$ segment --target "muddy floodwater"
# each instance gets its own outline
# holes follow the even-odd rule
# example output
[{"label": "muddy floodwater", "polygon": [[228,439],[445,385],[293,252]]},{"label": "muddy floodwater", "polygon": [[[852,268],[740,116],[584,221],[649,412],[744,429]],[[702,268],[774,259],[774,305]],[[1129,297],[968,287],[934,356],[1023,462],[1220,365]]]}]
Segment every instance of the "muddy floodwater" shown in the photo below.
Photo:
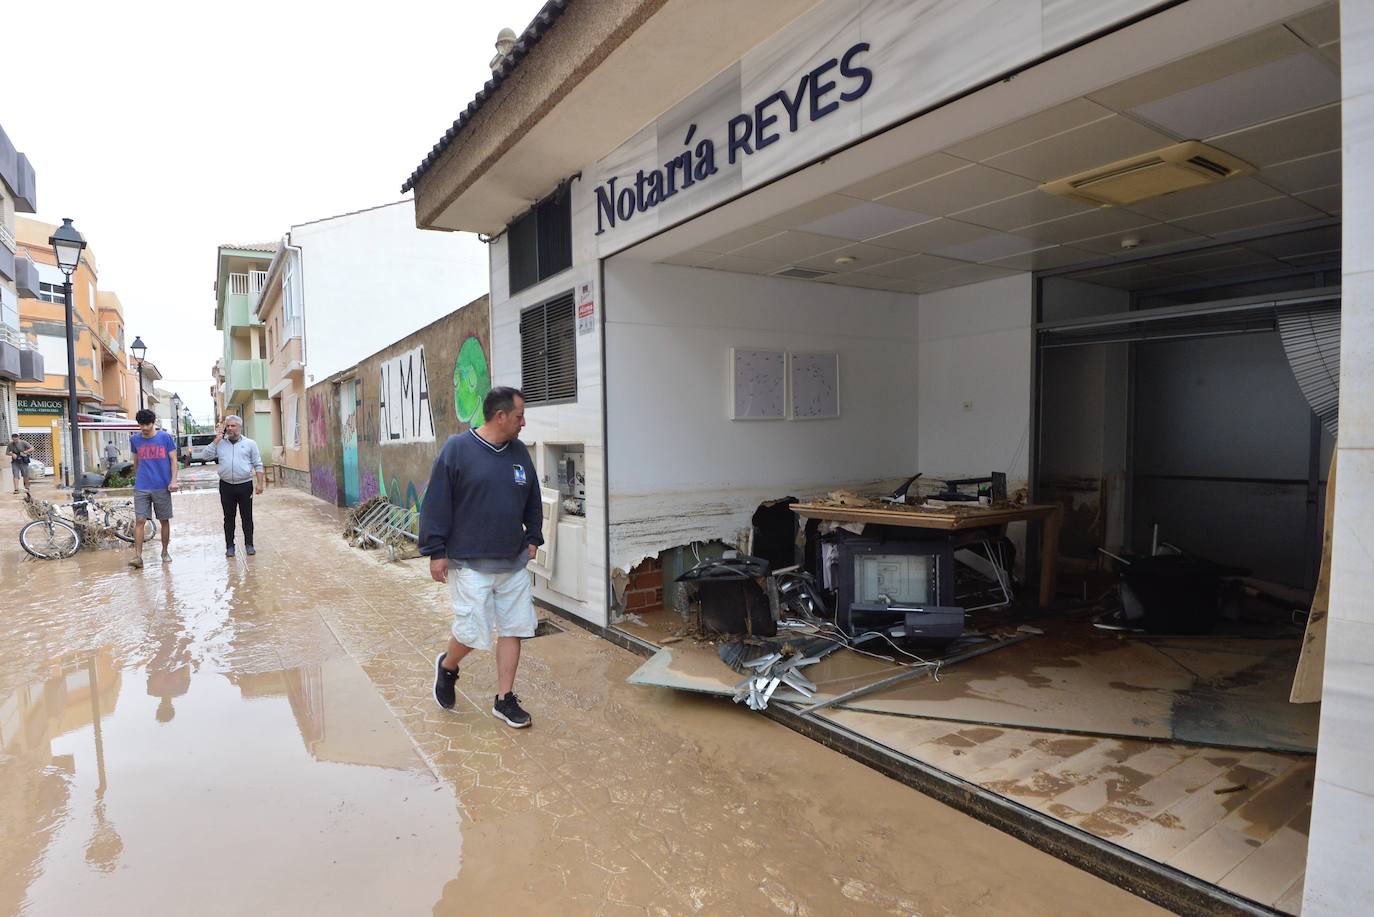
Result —
[{"label": "muddy floodwater", "polygon": [[448,632],[445,595],[418,563],[387,564],[342,542],[335,510],[300,492],[276,486],[256,502],[258,555],[225,558],[217,494],[199,490],[176,495],[170,565],[149,548],[141,572],[128,568],[129,548],[86,550],[63,562],[31,560],[17,542],[23,507],[6,492],[0,504],[0,915],[249,914],[1127,914],[1155,912],[1147,903],[974,821],[727,701],[624,684],[642,659],[569,624],[526,643],[517,691],[534,718],[534,728],[516,733],[489,715],[495,674],[490,657],[475,656],[463,666],[456,710],[441,711],[431,698],[432,660]]}]

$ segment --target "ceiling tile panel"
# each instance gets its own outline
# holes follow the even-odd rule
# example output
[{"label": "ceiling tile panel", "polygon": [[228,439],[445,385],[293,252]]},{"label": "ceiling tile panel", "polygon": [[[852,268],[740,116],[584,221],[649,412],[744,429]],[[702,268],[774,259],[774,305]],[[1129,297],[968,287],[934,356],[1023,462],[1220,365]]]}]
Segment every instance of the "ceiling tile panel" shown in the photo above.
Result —
[{"label": "ceiling tile panel", "polygon": [[1133,113],[1181,137],[1194,139],[1228,133],[1338,101],[1340,97],[1340,81],[1335,71],[1311,51],[1301,53],[1233,74],[1212,82],[1133,108]]},{"label": "ceiling tile panel", "polygon": [[1341,144],[1340,104],[1330,106],[1211,139],[1210,144],[1261,168],[1339,149]]},{"label": "ceiling tile panel", "polygon": [[1132,204],[1132,211],[1163,221],[1171,221],[1228,208],[1284,196],[1281,192],[1250,177],[1238,177]]},{"label": "ceiling tile panel", "polygon": [[843,189],[841,193],[848,196],[869,200],[874,200],[885,195],[964,167],[969,163],[941,152],[892,169]]},{"label": "ceiling tile panel", "polygon": [[988,160],[988,165],[1040,182],[1050,181],[1173,144],[1173,138],[1119,115],[1114,115]]},{"label": "ceiling tile panel", "polygon": [[758,274],[770,273],[788,266],[778,262],[746,258],[733,255],[723,255],[703,265],[705,268],[739,273]]},{"label": "ceiling tile panel", "polygon": [[785,231],[779,234],[736,250],[733,254],[746,258],[770,261],[778,261],[791,264],[824,252],[845,246],[848,240],[797,231]]},{"label": "ceiling tile panel", "polygon": [[994,231],[979,238],[969,241],[933,249],[930,254],[972,262],[984,262],[1019,254],[1045,247],[1043,243],[1035,241],[1016,235]]},{"label": "ceiling tile panel", "polygon": [[969,264],[919,280],[923,286],[928,285],[934,289],[944,289],[1017,275],[1024,272],[983,264]]},{"label": "ceiling tile panel", "polygon": [[881,198],[881,203],[918,212],[942,216],[1037,189],[1035,182],[981,165],[969,165],[964,168]]},{"label": "ceiling tile panel", "polygon": [[922,213],[872,202],[859,202],[846,198],[852,204],[848,208],[799,226],[804,231],[858,241],[870,238],[929,221],[932,217]]},{"label": "ceiling tile panel", "polygon": [[859,273],[898,279],[915,279],[929,276],[961,266],[963,262],[927,255],[914,255],[898,260],[892,261],[862,269]]},{"label": "ceiling tile panel", "polygon": [[662,259],[660,263],[683,266],[700,267],[704,266],[709,262],[719,257],[719,253],[702,250],[690,250]]},{"label": "ceiling tile panel", "polygon": [[731,252],[738,248],[767,238],[779,233],[778,229],[757,225],[744,228],[698,246],[702,250],[723,253]]},{"label": "ceiling tile panel", "polygon": [[1043,244],[1059,244],[1070,243],[1080,239],[1097,237],[1107,233],[1128,231],[1155,224],[1155,220],[1128,210],[1113,208],[1098,208],[1067,217],[1017,229],[1017,234],[1037,241]]},{"label": "ceiling tile panel", "polygon": [[1340,225],[1331,226],[1283,234],[1244,243],[1244,247],[1278,258],[1288,258],[1322,252],[1339,251],[1342,243]]},{"label": "ceiling tile panel", "polygon": [[1341,180],[1341,150],[1333,151],[1283,163],[1265,168],[1260,176],[1264,182],[1288,193],[1295,193],[1338,184]]},{"label": "ceiling tile panel", "polygon": [[846,286],[858,288],[882,290],[900,292],[902,287],[907,281],[891,278],[868,275],[859,275],[852,273],[830,275],[820,278],[816,278],[815,282],[835,286]]},{"label": "ceiling tile panel", "polygon": [[1302,38],[1314,46],[1323,46],[1340,39],[1339,4],[1333,3],[1314,11],[1305,14],[1290,21],[1286,24]]},{"label": "ceiling tile panel", "polygon": [[1289,197],[1280,197],[1272,200],[1249,204],[1175,221],[1173,225],[1189,231],[1214,237],[1284,222],[1317,219],[1325,214],[1315,208]]},{"label": "ceiling tile panel", "polygon": [[1001,127],[949,148],[947,152],[964,159],[979,162],[1110,115],[1111,111],[1089,100],[1080,98]]},{"label": "ceiling tile panel", "polygon": [[[801,261],[795,262],[795,266],[816,270],[823,270],[844,273],[860,271],[910,256],[907,252],[863,243],[855,243]],[[845,264],[836,264],[837,258],[853,258],[852,262]]]},{"label": "ceiling tile panel", "polygon": [[1297,53],[1304,49],[1305,44],[1286,28],[1278,26],[1171,63],[1091,94],[1087,97],[1108,108],[1123,111],[1220,79],[1231,74]]},{"label": "ceiling tile panel", "polygon": [[938,219],[913,227],[868,240],[872,244],[888,248],[894,248],[913,253],[927,252],[935,248],[958,244],[971,241],[988,234],[985,228],[948,219]]},{"label": "ceiling tile panel", "polygon": [[1336,185],[1328,187],[1316,189],[1295,195],[1296,198],[1309,205],[1328,214],[1335,215],[1340,213],[1342,205],[1342,186]]},{"label": "ceiling tile panel", "polygon": [[760,225],[773,227],[777,230],[798,228],[805,224],[848,209],[860,202],[853,198],[837,194],[830,194],[785,211],[762,221]]},{"label": "ceiling tile panel", "polygon": [[1044,248],[988,262],[990,265],[1021,271],[1056,269],[1099,259],[1101,254],[1063,245]]},{"label": "ceiling tile panel", "polygon": [[961,221],[1005,231],[1094,210],[1094,206],[1043,192],[1037,189],[1000,201],[952,214]]},{"label": "ceiling tile panel", "polygon": [[1128,237],[1136,240],[1136,245],[1128,251],[1137,253],[1162,246],[1203,239],[1200,235],[1171,224],[1157,223],[1123,232],[1115,232],[1094,238],[1074,241],[1076,247],[1109,255],[1117,255],[1129,250],[1122,247],[1122,239]]}]

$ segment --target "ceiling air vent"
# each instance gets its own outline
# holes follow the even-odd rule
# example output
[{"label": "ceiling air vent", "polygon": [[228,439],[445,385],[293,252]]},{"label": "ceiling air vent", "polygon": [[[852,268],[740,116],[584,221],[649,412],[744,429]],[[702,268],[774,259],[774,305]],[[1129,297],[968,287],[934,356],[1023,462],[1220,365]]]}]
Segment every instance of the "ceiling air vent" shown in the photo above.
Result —
[{"label": "ceiling air vent", "polygon": [[1186,141],[1167,148],[1134,157],[1040,185],[1041,191],[1100,206],[1127,206],[1141,201],[1222,181],[1253,171],[1253,167],[1235,157],[1196,141]]},{"label": "ceiling air vent", "polygon": [[795,278],[796,279],[815,279],[831,275],[836,272],[829,271],[808,269],[796,267],[789,267],[773,273],[772,276]]}]

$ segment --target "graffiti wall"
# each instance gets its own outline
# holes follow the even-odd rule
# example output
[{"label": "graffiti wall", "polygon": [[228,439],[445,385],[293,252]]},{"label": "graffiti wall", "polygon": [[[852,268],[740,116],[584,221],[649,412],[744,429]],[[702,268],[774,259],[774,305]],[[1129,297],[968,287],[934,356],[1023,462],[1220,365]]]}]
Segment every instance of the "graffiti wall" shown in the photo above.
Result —
[{"label": "graffiti wall", "polygon": [[[307,403],[311,452],[311,489],[315,495],[341,506],[383,495],[400,506],[418,507],[425,492],[434,458],[448,437],[481,422],[481,401],[491,386],[489,304],[485,296],[360,361],[354,368],[310,387]],[[358,403],[346,431],[340,420],[340,393],[354,380]],[[351,466],[355,449],[357,465],[356,499],[350,471],[346,477],[345,458]]]}]

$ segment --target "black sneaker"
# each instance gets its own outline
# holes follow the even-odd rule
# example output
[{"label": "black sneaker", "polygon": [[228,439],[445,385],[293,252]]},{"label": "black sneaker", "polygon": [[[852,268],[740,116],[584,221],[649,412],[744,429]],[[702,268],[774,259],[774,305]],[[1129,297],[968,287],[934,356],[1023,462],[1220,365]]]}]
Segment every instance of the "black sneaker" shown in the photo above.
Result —
[{"label": "black sneaker", "polygon": [[530,726],[533,718],[520,706],[517,695],[511,692],[502,697],[496,697],[492,711],[494,716],[505,721],[509,725],[514,728],[524,728]]},{"label": "black sneaker", "polygon": [[236,553],[235,546],[231,545],[226,547],[225,556],[228,557],[234,557]]},{"label": "black sneaker", "polygon": [[459,676],[459,670],[448,671],[441,665],[447,653],[442,651],[436,658],[435,662],[436,670],[436,679],[434,687],[434,697],[439,706],[444,709],[450,710],[454,707],[456,700],[456,690],[455,686]]}]

